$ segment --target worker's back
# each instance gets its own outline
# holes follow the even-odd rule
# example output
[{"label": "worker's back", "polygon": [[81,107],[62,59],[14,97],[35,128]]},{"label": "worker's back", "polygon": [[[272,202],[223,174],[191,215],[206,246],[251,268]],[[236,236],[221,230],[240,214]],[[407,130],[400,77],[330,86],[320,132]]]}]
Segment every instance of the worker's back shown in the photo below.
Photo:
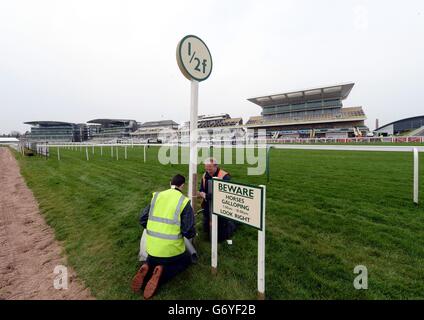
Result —
[{"label": "worker's back", "polygon": [[179,191],[173,188],[164,191],[154,193],[150,208],[149,216],[147,224],[147,236],[146,249],[148,254],[155,257],[172,257],[184,253],[185,249],[184,241],[181,232],[181,214],[189,199],[186,197]]}]

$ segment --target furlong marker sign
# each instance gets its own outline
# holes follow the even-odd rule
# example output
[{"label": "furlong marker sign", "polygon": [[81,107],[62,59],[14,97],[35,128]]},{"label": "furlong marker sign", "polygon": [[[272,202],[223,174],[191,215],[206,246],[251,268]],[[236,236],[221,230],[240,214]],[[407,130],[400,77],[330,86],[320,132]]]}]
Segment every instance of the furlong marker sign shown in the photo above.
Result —
[{"label": "furlong marker sign", "polygon": [[247,224],[257,229],[262,230],[262,218],[263,212],[262,208],[263,194],[263,188],[249,185],[245,185],[237,183],[231,183],[221,180],[213,180],[213,213],[243,223]]},{"label": "furlong marker sign", "polygon": [[187,35],[178,42],[176,52],[177,63],[179,68],[182,73],[191,83],[190,114],[190,153],[189,176],[189,186],[188,195],[195,212],[195,208],[197,189],[197,159],[198,155],[197,142],[198,137],[197,133],[198,117],[198,92],[199,82],[207,79],[210,75],[212,71],[212,56],[205,42],[195,35]]},{"label": "furlong marker sign", "polygon": [[217,215],[239,222],[243,223],[258,229],[258,299],[265,299],[265,221],[266,187],[243,184],[225,181],[217,178],[213,178],[212,183],[212,238],[211,259],[212,273],[217,273],[217,263],[218,259],[217,250],[218,246],[217,241],[218,220]]},{"label": "furlong marker sign", "polygon": [[205,42],[198,37],[193,35],[188,35],[183,38],[177,45],[177,62],[180,69],[183,74],[186,78],[190,80],[203,81],[208,78],[212,71],[212,59],[211,54]]}]

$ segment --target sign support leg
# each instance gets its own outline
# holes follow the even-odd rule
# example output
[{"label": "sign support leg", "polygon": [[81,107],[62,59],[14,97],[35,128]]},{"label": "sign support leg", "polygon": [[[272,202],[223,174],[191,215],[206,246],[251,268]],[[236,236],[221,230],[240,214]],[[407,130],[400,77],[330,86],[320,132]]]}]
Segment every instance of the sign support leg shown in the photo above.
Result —
[{"label": "sign support leg", "polygon": [[258,232],[258,300],[265,300],[265,224],[266,202],[266,186],[262,185],[263,191],[263,201],[262,205],[263,207],[262,226],[262,230]]},{"label": "sign support leg", "polygon": [[217,251],[218,243],[218,216],[214,214],[211,214],[212,223],[211,238],[212,247],[211,250],[211,271],[213,275],[217,275],[217,269],[218,255]]}]

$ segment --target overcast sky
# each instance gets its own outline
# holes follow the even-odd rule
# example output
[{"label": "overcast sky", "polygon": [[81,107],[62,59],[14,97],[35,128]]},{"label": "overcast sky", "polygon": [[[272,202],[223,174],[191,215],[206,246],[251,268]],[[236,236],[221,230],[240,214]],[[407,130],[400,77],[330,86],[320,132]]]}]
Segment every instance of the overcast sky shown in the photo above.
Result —
[{"label": "overcast sky", "polygon": [[8,133],[12,130],[24,131],[30,129],[22,122],[34,120],[48,120],[83,122],[96,118],[125,118],[143,121],[172,119],[180,123],[189,119],[190,85],[180,72],[176,63],[175,52],[178,41],[187,34],[194,34],[205,40],[212,54],[214,65],[211,77],[199,85],[199,114],[228,113],[233,117],[243,117],[246,122],[248,117],[260,114],[261,108],[245,100],[250,97],[347,82],[356,82],[349,98],[344,102],[344,106],[363,106],[370,129],[374,129],[375,119],[380,118],[380,124],[406,117],[424,114],[424,1],[420,0],[388,1],[374,0],[219,1],[157,1],[94,0],[42,1],[0,0],[0,133]]}]

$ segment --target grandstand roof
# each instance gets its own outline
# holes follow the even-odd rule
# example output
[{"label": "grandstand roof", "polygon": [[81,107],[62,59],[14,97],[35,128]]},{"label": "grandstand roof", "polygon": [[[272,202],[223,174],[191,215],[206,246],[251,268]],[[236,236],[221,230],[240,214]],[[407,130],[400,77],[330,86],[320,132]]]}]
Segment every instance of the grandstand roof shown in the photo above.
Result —
[{"label": "grandstand roof", "polygon": [[340,84],[332,86],[309,89],[297,91],[276,94],[246,99],[249,101],[263,107],[278,105],[290,104],[299,103],[304,103],[310,101],[318,100],[335,99],[339,99],[343,100],[347,98],[355,83],[349,83],[345,84]]},{"label": "grandstand roof", "polygon": [[142,128],[147,127],[152,127],[169,126],[178,126],[179,124],[172,120],[160,120],[162,121],[157,121],[145,122],[139,126]]},{"label": "grandstand roof", "polygon": [[379,127],[380,128],[378,128],[373,131],[376,131],[384,128],[393,124],[394,124],[405,121],[420,119],[424,119],[424,115],[420,116],[416,116],[402,119],[398,120],[392,122]]},{"label": "grandstand roof", "polygon": [[129,119],[95,119],[93,120],[87,121],[87,123],[91,123],[104,124],[102,125],[109,124],[117,124],[131,122],[131,121],[136,122],[135,120]]},{"label": "grandstand roof", "polygon": [[219,119],[227,119],[231,118],[230,115],[225,113],[221,113],[221,114],[201,115],[198,116],[198,121],[207,121]]},{"label": "grandstand roof", "polygon": [[34,126],[38,125],[43,126],[64,126],[62,125],[72,126],[76,124],[74,123],[67,122],[53,121],[30,121],[28,122],[24,122],[24,124],[32,125]]}]

